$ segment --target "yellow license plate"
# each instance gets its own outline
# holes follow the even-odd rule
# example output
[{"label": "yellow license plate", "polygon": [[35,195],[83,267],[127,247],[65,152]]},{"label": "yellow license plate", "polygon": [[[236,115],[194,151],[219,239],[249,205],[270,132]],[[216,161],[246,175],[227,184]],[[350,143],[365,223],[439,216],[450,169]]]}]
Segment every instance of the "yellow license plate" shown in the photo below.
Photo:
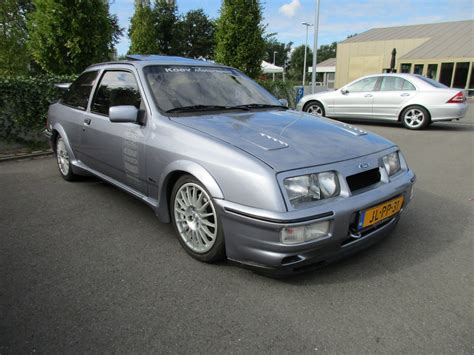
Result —
[{"label": "yellow license plate", "polygon": [[394,215],[400,211],[402,207],[404,199],[402,195],[398,197],[373,207],[361,212],[359,218],[358,229],[361,230],[384,220]]}]

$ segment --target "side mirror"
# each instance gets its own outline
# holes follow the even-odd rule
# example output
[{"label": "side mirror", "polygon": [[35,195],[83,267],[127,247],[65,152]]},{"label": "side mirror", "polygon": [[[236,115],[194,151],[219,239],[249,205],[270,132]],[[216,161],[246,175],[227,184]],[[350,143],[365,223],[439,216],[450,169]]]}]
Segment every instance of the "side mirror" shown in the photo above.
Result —
[{"label": "side mirror", "polygon": [[283,106],[288,107],[289,107],[289,104],[287,99],[284,99],[282,98],[278,100]]},{"label": "side mirror", "polygon": [[135,106],[131,105],[122,105],[120,106],[113,106],[109,108],[109,119],[111,122],[126,123],[138,123],[138,116],[139,110]]},{"label": "side mirror", "polygon": [[343,88],[342,87],[341,92],[343,95],[347,95],[349,92],[350,91],[345,88]]}]

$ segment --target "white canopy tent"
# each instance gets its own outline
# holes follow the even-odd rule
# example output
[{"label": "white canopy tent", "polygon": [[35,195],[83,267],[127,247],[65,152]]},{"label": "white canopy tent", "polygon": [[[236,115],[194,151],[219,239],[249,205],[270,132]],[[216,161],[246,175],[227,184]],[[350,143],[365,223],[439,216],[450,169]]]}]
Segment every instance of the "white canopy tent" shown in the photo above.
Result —
[{"label": "white canopy tent", "polygon": [[262,61],[261,68],[264,74],[268,74],[283,73],[283,68],[267,62],[266,61]]}]

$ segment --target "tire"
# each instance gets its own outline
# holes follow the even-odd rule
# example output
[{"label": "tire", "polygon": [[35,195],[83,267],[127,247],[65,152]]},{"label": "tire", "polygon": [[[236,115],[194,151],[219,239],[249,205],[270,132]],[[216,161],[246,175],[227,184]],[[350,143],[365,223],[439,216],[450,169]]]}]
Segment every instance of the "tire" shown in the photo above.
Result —
[{"label": "tire", "polygon": [[325,111],[323,106],[321,103],[314,101],[307,103],[304,109],[305,112],[312,114],[316,116],[325,116]]},{"label": "tire", "polygon": [[213,199],[207,190],[197,179],[190,175],[184,175],[178,179],[173,188],[170,201],[170,209],[171,219],[179,241],[181,245],[187,253],[197,260],[210,263],[219,261],[225,258],[225,248],[223,230]]},{"label": "tire", "polygon": [[67,181],[73,181],[77,179],[77,175],[73,173],[69,156],[65,143],[62,137],[58,136],[56,143],[56,154],[58,166],[59,171],[62,177]]},{"label": "tire", "polygon": [[411,130],[420,130],[426,128],[430,123],[430,116],[428,111],[424,108],[420,106],[410,106],[405,108],[401,114],[401,121],[404,127]]}]

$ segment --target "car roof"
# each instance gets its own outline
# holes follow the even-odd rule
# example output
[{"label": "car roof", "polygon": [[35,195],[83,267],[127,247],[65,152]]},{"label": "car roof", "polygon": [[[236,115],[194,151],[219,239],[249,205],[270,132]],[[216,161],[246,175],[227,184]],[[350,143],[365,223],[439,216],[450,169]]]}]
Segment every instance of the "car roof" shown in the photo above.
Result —
[{"label": "car roof", "polygon": [[86,70],[93,68],[101,67],[105,66],[122,65],[130,65],[136,67],[142,67],[150,65],[182,65],[205,66],[214,66],[225,67],[225,66],[208,61],[188,58],[176,56],[156,55],[126,55],[127,59],[123,60],[106,62],[94,64],[89,66]]}]

